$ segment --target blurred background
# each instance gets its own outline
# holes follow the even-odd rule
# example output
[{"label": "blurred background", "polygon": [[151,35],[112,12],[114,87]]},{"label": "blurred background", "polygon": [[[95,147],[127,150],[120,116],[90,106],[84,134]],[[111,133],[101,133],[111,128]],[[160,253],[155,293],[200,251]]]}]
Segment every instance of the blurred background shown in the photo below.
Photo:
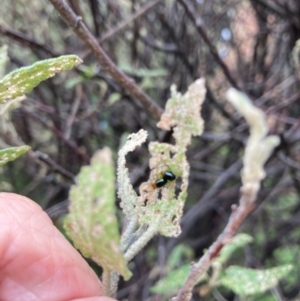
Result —
[{"label": "blurred background", "polygon": [[[118,300],[168,300],[163,296],[156,296],[148,290],[165,274],[169,254],[175,249],[182,248],[176,260],[176,266],[198,259],[222,231],[228,220],[232,205],[239,201],[241,159],[249,130],[245,122],[226,101],[225,92],[232,86],[242,90],[267,114],[270,133],[279,135],[282,141],[266,165],[267,176],[260,191],[256,210],[246,221],[241,231],[252,236],[255,240],[227,263],[254,268],[268,268],[291,262],[296,270],[274,290],[259,296],[254,300],[299,300],[300,280],[300,142],[300,53],[295,45],[300,36],[300,2],[293,0],[147,0],[67,0],[76,14],[81,16],[84,22],[116,65],[131,78],[163,109],[170,94],[170,86],[176,83],[178,91],[185,92],[189,84],[200,77],[206,78],[207,94],[201,114],[206,122],[203,136],[194,139],[187,155],[191,168],[187,203],[182,221],[182,235],[173,239],[156,236],[130,265],[134,275],[130,281],[120,285]],[[43,0],[2,0],[0,12],[0,44],[7,45],[9,60],[6,73],[41,60],[65,54],[77,54],[84,62],[73,70],[64,72],[42,83],[24,98],[21,105],[15,108],[5,126],[0,126],[0,148],[24,143],[32,147],[32,152],[0,169],[0,190],[16,192],[28,196],[40,204],[59,228],[67,211],[69,190],[81,167],[88,164],[95,150],[108,146],[113,150],[116,162],[117,152],[127,135],[143,128],[149,132],[149,141],[172,142],[171,134],[156,128],[157,118],[149,113],[140,102],[118,85],[115,80],[104,71],[89,49],[63,21],[50,2]],[[135,190],[149,176],[147,144],[128,156],[128,165]],[[242,300],[227,289],[206,289],[195,287],[194,300]],[[98,274],[102,271],[90,262]],[[122,226],[122,215],[117,212]]]}]

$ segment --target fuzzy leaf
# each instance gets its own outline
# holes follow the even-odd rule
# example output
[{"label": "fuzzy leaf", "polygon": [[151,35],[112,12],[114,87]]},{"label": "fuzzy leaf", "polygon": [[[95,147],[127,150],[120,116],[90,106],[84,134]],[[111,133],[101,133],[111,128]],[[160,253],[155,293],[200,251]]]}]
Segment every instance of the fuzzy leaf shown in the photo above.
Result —
[{"label": "fuzzy leaf", "polygon": [[194,257],[194,253],[192,248],[185,244],[179,244],[173,249],[168,257],[167,264],[167,266],[169,270],[173,269],[178,266],[181,265],[182,260],[185,258],[189,260],[190,260]]},{"label": "fuzzy leaf", "polygon": [[[159,200],[156,202],[147,204],[147,206],[139,206],[137,212],[139,219],[140,224],[156,224],[159,231],[161,235],[168,236],[177,236],[180,234],[181,230],[179,222],[179,218],[182,214],[183,204],[179,203],[176,199],[165,199]],[[163,190],[168,193],[168,188]]]},{"label": "fuzzy leaf", "polygon": [[2,166],[6,164],[7,162],[12,161],[13,161],[20,156],[25,153],[30,149],[30,147],[25,145],[26,146],[14,147],[8,148],[1,150],[0,151],[0,166]]},{"label": "fuzzy leaf", "polygon": [[119,247],[119,236],[117,220],[115,214],[115,184],[113,163],[111,157],[111,152],[107,147],[94,155],[91,161],[91,165],[83,167],[80,172],[77,179],[77,185],[73,186],[70,191],[70,212],[65,221],[65,229],[77,248],[81,251],[83,255],[92,259],[105,270],[114,271],[122,275],[125,279],[129,279],[132,273],[127,269],[127,264]]},{"label": "fuzzy leaf", "polygon": [[126,141],[123,147],[119,151],[117,179],[118,179],[118,195],[121,200],[120,205],[129,221],[135,216],[135,203],[137,196],[130,182],[128,170],[126,167],[126,160],[125,158],[128,153],[133,151],[137,147],[146,141],[148,135],[145,130],[141,129],[138,133],[135,133],[128,136]]},{"label": "fuzzy leaf", "polygon": [[222,248],[220,256],[215,260],[223,264],[226,263],[233,253],[238,249],[253,241],[253,239],[250,235],[242,233],[240,233],[235,236],[230,243],[224,246],[224,248]]},{"label": "fuzzy leaf", "polygon": [[[246,195],[247,191],[249,201],[253,202],[255,199],[260,186],[260,182],[265,176],[264,164],[271,154],[274,148],[279,144],[280,140],[278,136],[266,136],[269,130],[266,121],[266,117],[263,111],[253,105],[251,101],[247,96],[247,95],[231,87],[227,92],[227,99],[247,121],[250,127],[250,136],[247,143],[243,160],[244,164],[242,171],[243,190]],[[251,190],[251,196],[249,193]]]},{"label": "fuzzy leaf", "polygon": [[74,55],[59,56],[61,57],[40,61],[30,66],[21,68],[14,71],[4,77],[0,82],[0,104],[5,102],[10,99],[13,99],[19,96],[21,96],[25,93],[29,92],[41,82],[53,76],[57,73],[65,70],[69,70],[83,62],[78,56]]},{"label": "fuzzy leaf", "polygon": [[[187,192],[189,172],[189,165],[187,161],[185,153],[188,145],[190,144],[192,135],[200,135],[203,131],[203,120],[200,114],[201,107],[204,100],[206,91],[204,79],[199,79],[190,85],[187,92],[183,95],[177,92],[175,86],[171,87],[172,97],[167,101],[166,109],[162,116],[158,126],[169,131],[173,127],[175,141],[175,145],[164,143],[151,142],[149,145],[149,150],[151,154],[149,165],[151,171],[149,180],[140,186],[140,195],[136,202],[136,209],[139,223],[148,225],[155,224],[157,225],[159,233],[165,236],[177,236],[181,233],[180,221],[183,211],[183,207],[187,196]],[[174,174],[176,178],[174,181],[167,183],[158,189],[155,185],[159,175],[167,169]],[[180,183],[180,189],[176,189],[176,183]]]},{"label": "fuzzy leaf", "polygon": [[[151,293],[154,293],[164,295],[169,294],[176,291],[177,290],[182,287],[187,277],[190,268],[190,264],[186,264],[175,270],[171,272],[165,277],[161,279],[150,289]],[[199,279],[197,283],[198,283],[204,280],[206,276],[202,275],[200,279]]]},{"label": "fuzzy leaf", "polygon": [[189,264],[186,264],[175,270],[171,272],[165,277],[161,279],[150,289],[151,293],[160,294],[168,294],[173,292],[180,288],[183,285],[186,278],[188,274],[190,266]]},{"label": "fuzzy leaf", "polygon": [[226,271],[226,275],[221,278],[222,285],[230,289],[239,295],[246,296],[258,294],[263,293],[268,290],[276,286],[281,279],[286,277],[293,269],[292,265],[288,264],[269,269],[263,270],[255,270],[241,267],[237,266],[233,266],[229,267]]},{"label": "fuzzy leaf", "polygon": [[160,121],[157,125],[163,129],[169,130],[173,127],[174,133],[173,135],[177,143],[186,147],[190,142],[192,135],[196,135],[200,136],[203,131],[204,122],[200,114],[202,104],[205,98],[206,91],[204,79],[198,79],[188,87],[188,91],[183,95],[176,91],[176,87],[173,85],[171,88],[171,99],[168,100],[165,111],[162,116]]}]

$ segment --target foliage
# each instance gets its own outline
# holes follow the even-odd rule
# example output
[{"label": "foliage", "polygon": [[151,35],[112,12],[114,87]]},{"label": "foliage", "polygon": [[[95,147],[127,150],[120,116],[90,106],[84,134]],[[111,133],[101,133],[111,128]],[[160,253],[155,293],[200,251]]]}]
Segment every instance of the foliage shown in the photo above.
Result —
[{"label": "foliage", "polygon": [[4,165],[5,164],[10,161],[12,161],[16,159],[23,154],[27,152],[30,148],[29,146],[21,146],[19,147],[15,147],[7,148],[3,150],[0,150],[0,166]]},{"label": "foliage", "polygon": [[[166,276],[161,278],[155,285],[151,287],[150,291],[153,293],[168,296],[173,293],[181,287],[185,279],[191,264],[182,264],[187,260],[193,260],[193,250],[189,246],[181,244],[175,247],[172,251],[168,258],[166,269]],[[203,281],[205,277],[202,277]]]},{"label": "foliage", "polygon": [[[210,286],[216,286],[221,278],[220,277],[223,267],[220,268],[220,264],[225,265],[231,256],[240,248],[251,242],[252,238],[248,235],[244,233],[240,233],[234,237],[232,241],[223,248],[220,255],[214,263],[212,268],[217,270],[217,277],[212,283],[209,278],[208,274],[203,274],[199,279],[197,283],[205,282],[209,282]],[[187,276],[191,265],[189,264],[185,264],[176,269],[175,270],[171,264],[171,269],[168,274],[157,282],[151,289],[152,292],[157,294],[168,295],[175,292],[183,285],[185,280]],[[176,255],[180,249],[174,249],[169,258],[169,263],[174,257],[178,259],[178,255]]]},{"label": "foliage", "polygon": [[114,169],[110,150],[107,148],[96,153],[93,157],[90,166],[83,167],[78,175],[77,184],[71,188],[70,195],[70,212],[65,221],[65,228],[69,237],[72,239],[75,245],[82,253],[86,257],[91,258],[105,270],[110,271],[115,271],[123,275],[125,279],[129,278],[131,274],[124,259],[119,247],[119,238],[118,225],[115,214],[114,179]]},{"label": "foliage", "polygon": [[[68,55],[66,56],[61,56],[57,58],[40,61],[28,67],[19,68],[5,76],[0,82],[0,104],[2,104],[8,100],[14,99],[19,96],[31,91],[35,87],[42,81],[54,76],[57,73],[62,71],[71,69],[82,62],[76,55]],[[0,167],[9,161],[13,161],[21,155],[27,152],[31,148],[28,146],[21,146],[19,147],[7,148],[0,151]],[[0,63],[2,68],[7,59],[6,47],[2,46],[0,56],[2,59]],[[5,126],[10,123],[9,119],[2,122]],[[4,115],[5,111],[9,106],[7,105],[4,111],[3,109],[0,115]]]},{"label": "foliage", "polygon": [[[171,89],[172,96],[167,102],[165,111],[157,125],[163,129],[169,130],[173,127],[173,136],[175,140],[175,145],[165,143],[151,142],[149,148],[151,156],[149,164],[151,172],[148,181],[143,183],[140,187],[140,196],[137,201],[136,206],[136,210],[138,218],[140,224],[156,224],[159,233],[165,236],[178,236],[181,232],[179,224],[187,194],[189,167],[186,157],[187,146],[191,143],[191,139],[192,135],[197,136],[201,135],[203,130],[203,121],[199,113],[206,94],[204,79],[199,79],[190,85],[186,94],[182,95],[176,91],[175,85]],[[152,188],[161,169],[170,169],[175,175],[177,179],[181,179],[181,183],[180,190],[176,196],[175,192],[175,182],[170,183],[161,189],[161,197],[159,197],[159,190]]]},{"label": "foliage", "polygon": [[[186,264],[177,269],[176,269],[171,272],[165,277],[163,278],[159,281],[151,288],[151,292],[156,294],[167,295],[171,295],[169,294],[176,292],[183,285],[188,273],[190,266],[189,264]],[[198,283],[202,281],[206,278],[204,274],[198,282]]]},{"label": "foliage", "polygon": [[119,151],[118,166],[118,183],[119,187],[118,191],[118,195],[121,199],[121,206],[126,217],[130,220],[135,219],[135,202],[137,195],[134,190],[130,182],[128,170],[125,165],[126,161],[125,157],[129,152],[133,151],[136,147],[141,145],[146,140],[147,136],[147,131],[141,130],[136,134],[132,134],[127,137],[127,140],[124,145]]},{"label": "foliage", "polygon": [[221,280],[221,284],[232,290],[237,294],[242,296],[246,296],[264,293],[267,290],[272,288],[276,286],[280,280],[285,278],[292,270],[292,265],[282,265],[284,266],[275,267],[270,269],[260,270],[254,270],[236,266],[232,266],[227,269],[225,273]]},{"label": "foliage", "polygon": [[243,185],[242,189],[249,192],[252,188],[256,192],[253,194],[252,201],[256,200],[256,195],[260,187],[261,180],[265,178],[264,164],[269,157],[274,149],[280,142],[279,136],[267,136],[268,130],[269,130],[266,121],[266,117],[263,111],[253,105],[250,100],[245,94],[240,92],[233,88],[230,88],[227,93],[227,97],[229,101],[244,117],[247,121],[250,127],[250,136],[247,143],[243,160],[244,164],[241,176],[242,178]]},{"label": "foliage", "polygon": [[181,265],[183,261],[183,259],[188,260],[186,259],[191,260],[194,258],[193,249],[187,245],[181,244],[180,244],[176,246],[169,255],[168,257],[167,264],[167,269],[170,270],[174,269],[176,267]]},{"label": "foliage", "polygon": [[29,92],[41,82],[53,76],[57,73],[65,70],[69,70],[81,63],[82,61],[78,56],[72,55],[68,55],[64,56],[61,56],[57,58],[40,61],[28,67],[24,67],[16,70],[5,76],[0,82],[0,104]]},{"label": "foliage", "polygon": [[[240,248],[252,241],[252,239],[248,234],[241,233],[234,237],[231,243],[226,245],[222,250],[219,258],[212,264],[213,271],[213,275],[210,280],[207,274],[203,274],[197,283],[208,282],[208,286],[203,284],[201,291],[206,287],[206,292],[216,286],[220,286],[221,285],[233,291],[240,296],[248,296],[261,294],[276,286],[280,280],[285,278],[292,272],[292,265],[288,264],[269,269],[259,270],[255,270],[238,266],[231,266],[225,269],[224,266],[231,256]],[[151,292],[154,293],[164,295],[169,295],[179,289],[183,284],[188,274],[190,267],[189,263],[177,269],[172,270],[167,276],[161,279],[151,288]]]},{"label": "foliage", "polygon": [[241,248],[250,243],[254,240],[253,239],[250,235],[243,233],[239,233],[241,234],[236,235],[231,242],[224,247],[221,251],[220,256],[215,260],[218,262],[224,265],[233,254],[237,249]]},{"label": "foliage", "polygon": [[[142,242],[145,254],[154,249],[152,258],[140,255],[129,264],[134,274],[129,282],[120,282],[118,300],[155,300],[146,288],[157,280],[157,273],[165,274],[195,259],[192,255],[172,254],[178,244],[191,247],[196,257],[203,254],[222,231],[225,224],[234,210],[240,193],[240,172],[241,160],[248,137],[248,126],[226,101],[226,92],[231,86],[243,92],[267,116],[262,123],[268,125],[270,135],[280,135],[281,142],[266,162],[266,133],[252,143],[253,148],[245,157],[246,168],[253,177],[245,178],[243,169],[243,184],[266,177],[263,181],[257,198],[258,208],[243,224],[243,232],[250,234],[254,240],[246,247],[247,259],[253,258],[257,264],[267,270],[285,264],[293,264],[295,270],[277,284],[283,299],[299,300],[299,266],[295,261],[299,253],[300,232],[298,227],[299,205],[299,100],[299,1],[286,0],[284,6],[277,1],[203,1],[179,0],[157,1],[157,5],[143,11],[153,1],[67,1],[86,26],[110,59],[141,88],[162,111],[169,97],[177,102],[177,93],[174,89],[170,96],[170,86],[175,83],[178,91],[185,91],[200,76],[204,78],[207,91],[201,115],[206,123],[201,137],[193,138],[183,158],[187,158],[188,164],[175,163],[172,148],[182,140],[175,141],[172,130],[162,131],[155,126],[158,118],[150,113],[137,96],[124,88],[112,77],[87,45],[76,34],[77,26],[67,27],[49,1],[15,1],[3,1],[0,13],[0,39],[2,47],[0,55],[1,77],[13,70],[64,54],[73,53],[85,59],[79,67],[42,82],[31,92],[1,106],[0,149],[24,145],[31,145],[30,155],[4,165],[0,170],[0,184],[3,189],[23,194],[39,202],[54,221],[67,213],[66,199],[75,177],[97,150],[110,146],[113,161],[117,162],[117,154],[129,133],[137,133],[142,128],[147,131],[148,140],[126,154],[127,182],[131,187],[133,202],[125,219],[117,208],[117,215],[122,229],[121,250],[126,259],[134,256],[130,247]],[[158,191],[157,207],[167,211],[167,218],[184,202],[184,209],[175,213],[175,225],[159,231],[164,234],[176,234],[181,231],[180,237],[169,239],[158,237],[145,244],[157,233],[158,225],[149,221],[150,214],[136,214],[135,198],[141,197],[140,184],[149,182],[150,188],[167,168],[178,178]],[[220,298],[231,299],[231,292],[217,283],[228,264],[244,264],[244,253],[235,251],[229,262],[222,261],[223,256],[218,257],[208,274],[212,276],[199,288],[206,288],[207,295],[200,296],[203,301]],[[159,164],[148,162],[150,149],[156,157],[162,149],[167,160]],[[272,294],[267,292],[263,295],[255,295],[255,300],[266,301]],[[186,114],[185,123],[192,131],[195,127]],[[264,172],[253,163],[252,159],[265,164]],[[36,155],[40,152],[50,160],[43,161]],[[178,111],[181,117],[184,113],[186,102]],[[186,177],[187,190],[181,189]],[[155,215],[149,203],[149,211],[142,209]],[[183,142],[191,137],[181,136]],[[193,298],[198,298],[196,289]],[[170,194],[174,188],[176,196]]]}]

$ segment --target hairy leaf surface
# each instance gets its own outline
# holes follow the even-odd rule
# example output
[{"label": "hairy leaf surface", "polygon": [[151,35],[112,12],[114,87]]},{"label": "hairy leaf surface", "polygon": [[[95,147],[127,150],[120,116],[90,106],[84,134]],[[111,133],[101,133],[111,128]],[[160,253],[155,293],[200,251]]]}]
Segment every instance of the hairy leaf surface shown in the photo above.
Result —
[{"label": "hairy leaf surface", "polygon": [[[176,269],[171,272],[165,277],[159,280],[150,290],[152,293],[161,294],[163,295],[171,293],[179,289],[184,283],[188,274],[190,268],[190,264],[186,264],[177,269]],[[201,282],[201,281],[205,280],[206,275],[202,275],[198,281],[197,283]]]},{"label": "hairy leaf surface", "polygon": [[[189,165],[185,154],[188,146],[191,142],[192,136],[201,135],[203,131],[203,120],[200,114],[202,104],[205,98],[206,91],[204,79],[198,79],[188,87],[188,91],[183,95],[177,91],[175,85],[171,89],[172,95],[166,105],[166,109],[162,116],[158,126],[163,129],[168,130],[173,129],[173,136],[175,140],[175,145],[164,143],[153,142],[149,143],[149,149],[151,156],[149,163],[150,171],[151,169],[149,180],[141,184],[140,189],[140,197],[138,197],[135,208],[138,216],[139,223],[150,225],[154,223],[157,225],[159,233],[165,236],[174,237],[178,236],[181,232],[180,221],[183,211],[183,207],[187,196],[187,192],[189,172]],[[162,171],[171,171],[177,177],[173,182],[169,181],[162,187],[158,189],[155,184]]]},{"label": "hairy leaf surface", "polygon": [[7,162],[12,161],[13,161],[20,156],[25,153],[30,149],[30,147],[25,145],[26,146],[14,147],[8,148],[1,150],[0,151],[0,166],[2,166],[6,164]]},{"label": "hairy leaf surface", "polygon": [[122,275],[125,279],[129,278],[131,274],[127,267],[127,264],[119,247],[119,240],[120,240],[117,220],[115,214],[115,181],[113,164],[110,150],[105,148],[94,155],[91,161],[91,165],[83,167],[80,172],[77,179],[77,184],[71,188],[70,195],[70,213],[65,221],[65,229],[73,241],[75,246],[81,251],[84,256],[92,259],[106,270],[110,271],[114,271]]},{"label": "hairy leaf surface", "polygon": [[264,292],[274,287],[278,284],[279,280],[287,276],[291,271],[293,269],[291,265],[285,265],[263,270],[255,270],[237,266],[231,266],[226,270],[226,274],[221,280],[222,285],[232,290],[237,294],[246,296],[251,295],[259,294]]},{"label": "hairy leaf surface", "polygon": [[74,55],[59,56],[61,57],[40,61],[30,66],[21,68],[14,71],[5,76],[0,82],[0,105],[8,100],[21,96],[25,93],[29,92],[41,82],[53,76],[57,73],[65,70],[69,70],[83,62],[78,56]]},{"label": "hairy leaf surface", "polygon": [[224,247],[221,251],[220,255],[217,259],[217,261],[223,264],[227,262],[227,261],[237,249],[241,248],[247,244],[251,243],[253,240],[251,236],[247,234],[243,233],[240,233],[236,235],[229,244],[225,245]]}]

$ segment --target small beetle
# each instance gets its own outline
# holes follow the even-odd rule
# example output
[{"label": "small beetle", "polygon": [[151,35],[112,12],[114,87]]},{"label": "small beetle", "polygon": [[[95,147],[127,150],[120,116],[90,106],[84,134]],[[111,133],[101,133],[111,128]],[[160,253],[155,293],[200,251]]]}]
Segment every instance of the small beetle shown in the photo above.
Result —
[{"label": "small beetle", "polygon": [[161,172],[161,176],[163,176],[157,180],[153,186],[155,187],[153,188],[160,188],[167,184],[169,181],[173,181],[177,178],[176,177],[172,172],[168,170],[168,171]]}]

